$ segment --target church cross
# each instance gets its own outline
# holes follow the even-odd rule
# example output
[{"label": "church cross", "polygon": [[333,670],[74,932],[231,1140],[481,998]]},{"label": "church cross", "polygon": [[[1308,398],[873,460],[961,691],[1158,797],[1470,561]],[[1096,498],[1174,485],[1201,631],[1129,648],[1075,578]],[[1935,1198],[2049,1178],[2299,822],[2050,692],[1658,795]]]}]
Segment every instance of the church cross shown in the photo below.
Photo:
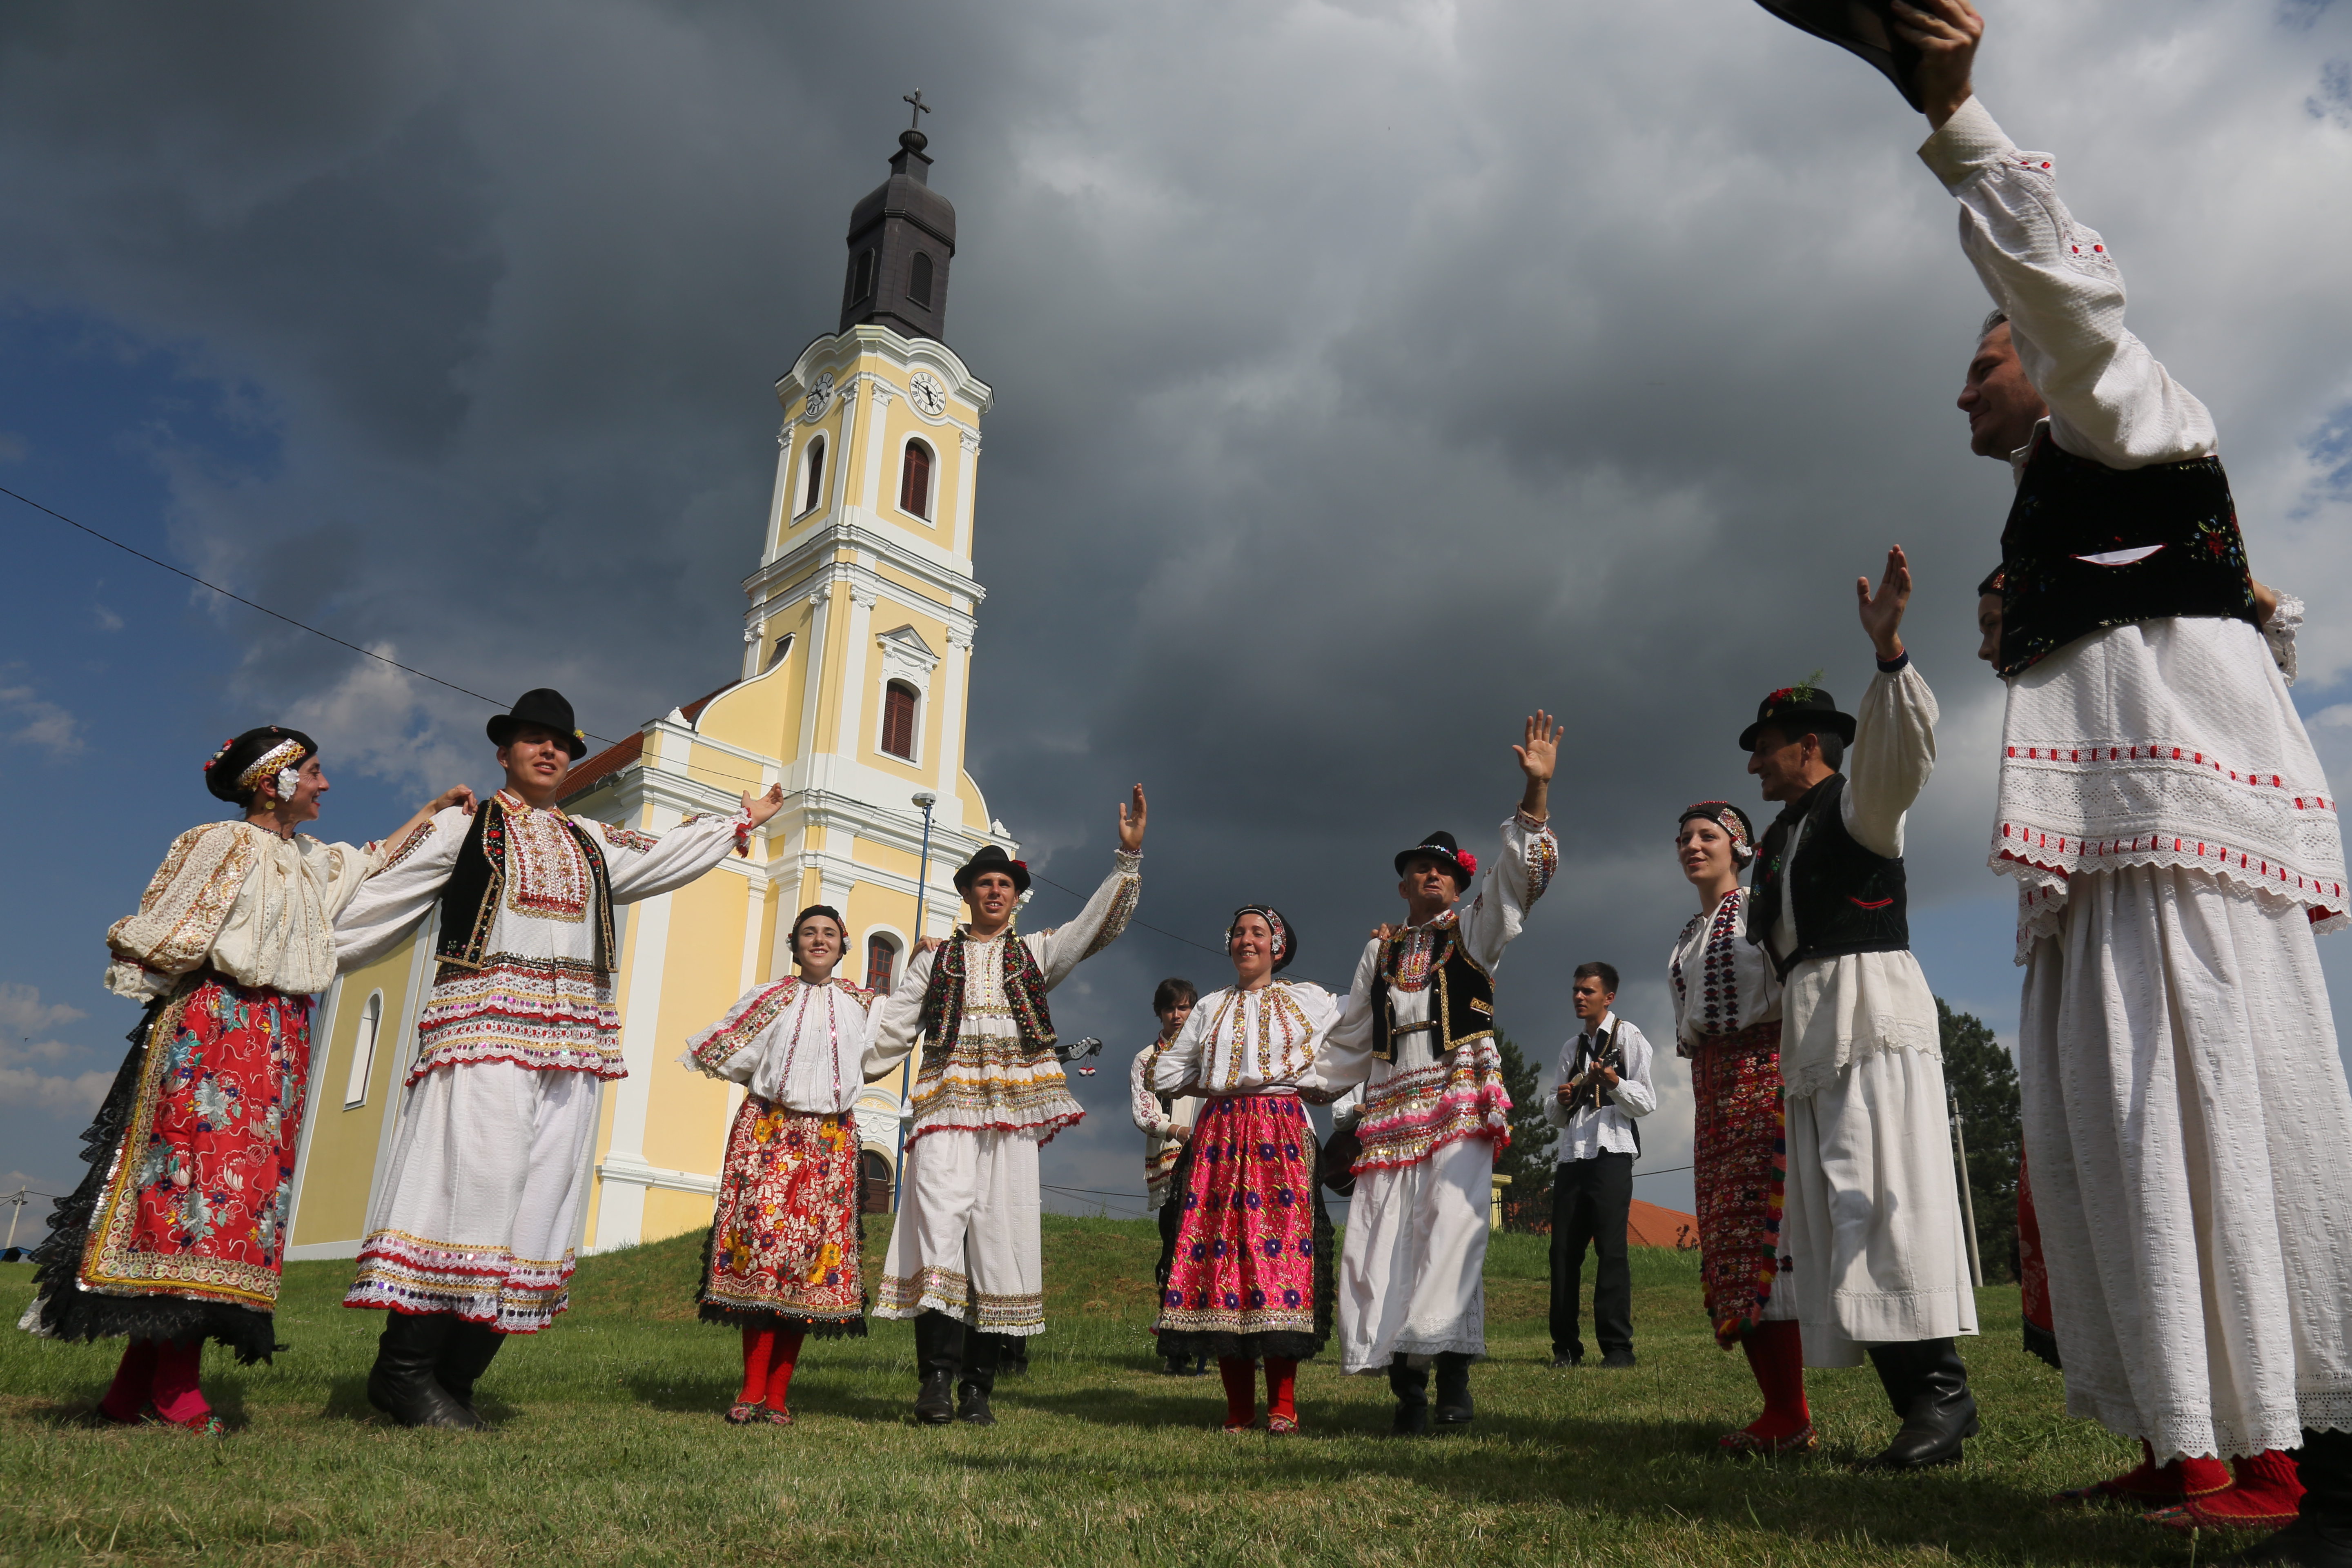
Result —
[{"label": "church cross", "polygon": [[913,113],[910,121],[910,128],[919,128],[919,114],[931,111],[931,107],[922,101],[922,90],[919,88],[910,95],[902,95],[902,100],[913,105]]}]

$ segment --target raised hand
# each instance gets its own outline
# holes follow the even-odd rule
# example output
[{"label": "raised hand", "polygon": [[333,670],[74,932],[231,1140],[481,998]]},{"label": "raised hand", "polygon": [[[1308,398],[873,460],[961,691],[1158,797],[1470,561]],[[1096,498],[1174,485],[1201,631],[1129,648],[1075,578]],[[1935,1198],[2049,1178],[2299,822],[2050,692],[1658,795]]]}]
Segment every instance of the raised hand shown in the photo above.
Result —
[{"label": "raised hand", "polygon": [[1130,854],[1139,853],[1145,834],[1147,805],[1143,786],[1139,783],[1132,786],[1130,802],[1122,803],[1119,808],[1119,839],[1121,850]]},{"label": "raised hand", "polygon": [[780,784],[772,786],[764,794],[757,796],[748,790],[741,795],[741,806],[751,826],[755,827],[764,824],[780,811],[783,801],[783,794]]},{"label": "raised hand", "polygon": [[1866,577],[1858,577],[1856,584],[1860,620],[1882,663],[1890,663],[1901,658],[1905,648],[1898,631],[1913,586],[1905,551],[1899,545],[1889,548],[1884,577],[1874,595]]},{"label": "raised hand", "polygon": [[1523,742],[1511,747],[1527,781],[1519,810],[1535,822],[1548,820],[1548,789],[1557,767],[1558,744],[1564,729],[1546,711],[1540,710],[1524,721]]},{"label": "raised hand", "polygon": [[1914,77],[1932,129],[1940,129],[1972,94],[1971,68],[1985,27],[1982,16],[1965,0],[1892,0],[1894,31],[1919,49],[1921,58]]}]

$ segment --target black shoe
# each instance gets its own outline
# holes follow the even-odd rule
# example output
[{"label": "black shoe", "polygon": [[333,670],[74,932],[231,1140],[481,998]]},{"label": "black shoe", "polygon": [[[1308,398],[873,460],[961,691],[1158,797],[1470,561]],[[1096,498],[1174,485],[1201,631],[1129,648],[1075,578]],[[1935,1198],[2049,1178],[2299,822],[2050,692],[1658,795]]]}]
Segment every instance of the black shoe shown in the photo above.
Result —
[{"label": "black shoe", "polygon": [[1405,1356],[1400,1354],[1393,1357],[1389,1372],[1390,1385],[1397,1400],[1391,1428],[1392,1436],[1427,1436],[1431,1429],[1431,1417],[1427,1396],[1429,1368],[1412,1366]]},{"label": "black shoe", "polygon": [[1434,1423],[1439,1430],[1464,1430],[1475,1420],[1475,1407],[1469,1387],[1470,1355],[1463,1352],[1442,1352],[1433,1357],[1435,1380]]},{"label": "black shoe", "polygon": [[1179,1356],[1169,1356],[1164,1358],[1164,1362],[1161,1371],[1163,1375],[1175,1376],[1187,1376],[1192,1374],[1189,1363],[1190,1358]]},{"label": "black shoe", "polygon": [[1550,1359],[1549,1366],[1553,1369],[1573,1369],[1580,1366],[1582,1358],[1579,1355],[1557,1354]]},{"label": "black shoe", "polygon": [[960,1386],[958,1401],[953,1419],[960,1423],[989,1427],[996,1424],[989,1406],[989,1391],[968,1383]]},{"label": "black shoe", "polygon": [[499,1333],[490,1325],[457,1321],[450,1330],[436,1364],[435,1379],[478,1426],[485,1425],[473,1398],[475,1384],[502,1347],[508,1336]]},{"label": "black shoe", "polygon": [[379,1343],[379,1352],[367,1380],[366,1392],[370,1404],[404,1426],[472,1430],[481,1423],[453,1398],[434,1377],[434,1369],[456,1321],[450,1314],[408,1314],[390,1310]]},{"label": "black shoe", "polygon": [[1638,1363],[1634,1352],[1630,1350],[1608,1352],[1601,1359],[1600,1365],[1606,1369],[1624,1369],[1635,1367]]},{"label": "black shoe", "polygon": [[2304,1517],[2237,1554],[2221,1560],[2222,1568],[2242,1564],[2260,1568],[2352,1568],[2352,1530],[2331,1528]]},{"label": "black shoe", "polygon": [[940,1426],[951,1423],[956,1417],[953,1401],[954,1376],[950,1372],[936,1371],[925,1373],[914,1408],[917,1424],[927,1426]]},{"label": "black shoe", "polygon": [[1913,1470],[1956,1463],[1961,1458],[1963,1442],[1981,1430],[1976,1405],[1967,1384],[1967,1370],[1949,1339],[1869,1346],[1870,1354],[1903,1425],[1886,1448],[1864,1464],[1866,1468]]}]

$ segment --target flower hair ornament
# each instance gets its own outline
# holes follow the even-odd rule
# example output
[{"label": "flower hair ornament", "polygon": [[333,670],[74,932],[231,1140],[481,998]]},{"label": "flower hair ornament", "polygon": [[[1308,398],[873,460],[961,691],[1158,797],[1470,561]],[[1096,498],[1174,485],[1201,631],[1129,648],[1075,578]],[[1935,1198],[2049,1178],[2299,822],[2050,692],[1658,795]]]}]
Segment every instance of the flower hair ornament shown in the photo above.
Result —
[{"label": "flower hair ornament", "polygon": [[1744,868],[1753,860],[1756,852],[1751,826],[1744,812],[1738,805],[1723,801],[1707,801],[1694,804],[1686,807],[1677,819],[1677,826],[1696,818],[1715,823],[1723,829],[1730,840],[1735,866]]},{"label": "flower hair ornament", "polygon": [[307,748],[300,742],[289,739],[267,752],[238,775],[236,784],[239,789],[253,788],[266,774],[276,773],[278,796],[281,801],[290,798],[295,784],[299,783],[299,763]]}]

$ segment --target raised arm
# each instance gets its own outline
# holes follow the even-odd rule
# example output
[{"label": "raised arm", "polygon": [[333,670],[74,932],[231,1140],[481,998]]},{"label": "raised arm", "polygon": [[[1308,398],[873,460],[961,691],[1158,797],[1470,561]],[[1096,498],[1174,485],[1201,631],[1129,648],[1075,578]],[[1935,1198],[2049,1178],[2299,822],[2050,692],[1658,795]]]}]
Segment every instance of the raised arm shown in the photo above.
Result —
[{"label": "raised arm", "polygon": [[1843,767],[1849,782],[1840,808],[1844,826],[1856,841],[1877,854],[1893,857],[1902,854],[1904,817],[1932,773],[1936,754],[1934,728],[1939,715],[1936,700],[1905,649],[1898,631],[1913,583],[1900,546],[1889,550],[1885,575],[1874,595],[1866,578],[1856,581],[1861,623],[1873,643],[1879,671],[1856,710],[1856,731]]},{"label": "raised arm", "polygon": [[450,807],[436,815],[426,826],[412,831],[390,849],[380,870],[362,883],[336,922],[337,965],[345,972],[388,952],[429,910],[449,878],[473,819],[463,807]]},{"label": "raised arm", "polygon": [[1985,24],[1966,0],[1917,0],[1895,6],[1897,26],[1921,48],[1919,81],[1934,131],[1918,153],[1959,204],[1960,246],[1996,304],[2008,313],[2020,365],[2050,409],[2053,435],[2064,450],[2118,468],[2207,456],[2216,448],[2211,416],[2124,325],[2125,290],[2113,252],[2101,235],[2076,221],[2056,193],[2053,157],[2018,149],[1973,94],[1970,68]]},{"label": "raised arm", "polygon": [[685,886],[719,864],[730,852],[746,853],[752,820],[740,812],[693,816],[657,837],[634,829],[583,820],[577,824],[598,840],[605,858],[613,900],[616,903],[635,902]]}]

